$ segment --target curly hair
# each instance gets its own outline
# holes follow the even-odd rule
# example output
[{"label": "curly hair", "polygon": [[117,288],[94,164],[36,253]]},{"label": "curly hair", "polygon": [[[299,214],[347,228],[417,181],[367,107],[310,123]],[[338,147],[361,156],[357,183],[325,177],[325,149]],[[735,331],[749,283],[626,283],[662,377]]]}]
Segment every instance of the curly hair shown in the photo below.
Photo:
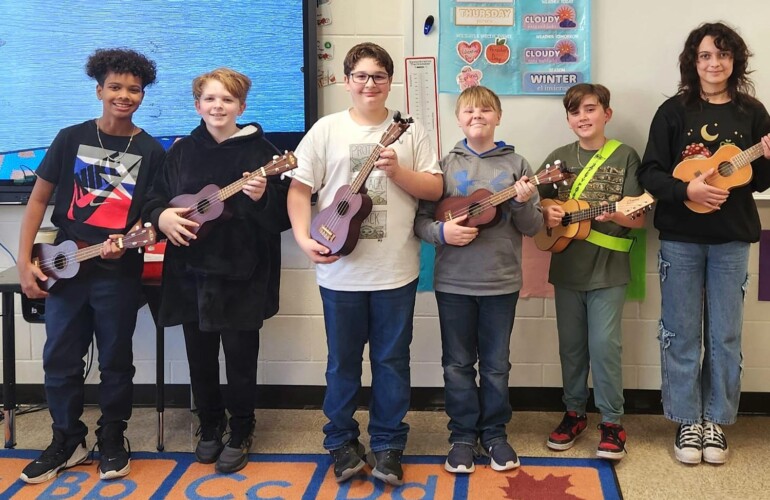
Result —
[{"label": "curly hair", "polygon": [[88,59],[86,66],[86,74],[90,77],[95,79],[100,85],[104,85],[108,73],[113,72],[119,74],[131,74],[141,79],[142,83],[142,89],[152,84],[156,81],[156,63],[139,52],[130,49],[122,48],[115,48],[113,49],[97,49]]},{"label": "curly hair", "polygon": [[753,71],[748,71],[748,59],[753,55],[742,38],[735,30],[723,23],[718,22],[714,23],[704,23],[689,33],[679,57],[680,79],[677,95],[681,95],[687,104],[699,102],[701,89],[699,76],[697,70],[698,49],[703,39],[707,36],[713,37],[715,46],[720,50],[731,52],[733,59],[733,70],[728,79],[728,95],[740,106],[752,100],[755,92],[753,83],[748,75]]},{"label": "curly hair", "polygon": [[352,47],[348,52],[343,62],[343,70],[345,75],[349,76],[357,64],[361,59],[370,58],[376,61],[379,65],[385,69],[389,77],[392,77],[394,73],[394,63],[387,51],[378,45],[370,42],[364,42]]}]

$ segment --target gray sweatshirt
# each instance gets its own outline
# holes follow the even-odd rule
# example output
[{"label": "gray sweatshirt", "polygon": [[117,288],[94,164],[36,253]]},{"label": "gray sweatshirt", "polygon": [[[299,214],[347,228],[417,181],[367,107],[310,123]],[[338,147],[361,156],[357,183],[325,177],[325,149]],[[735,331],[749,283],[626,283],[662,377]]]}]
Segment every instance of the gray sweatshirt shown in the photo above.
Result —
[{"label": "gray sweatshirt", "polygon": [[[543,219],[537,190],[526,203],[518,203],[513,198],[497,206],[502,212],[502,217],[496,225],[481,230],[477,238],[469,245],[462,247],[446,244],[441,234],[442,224],[434,220],[437,202],[421,201],[415,221],[415,233],[425,241],[436,246],[436,255],[434,271],[434,290],[450,293],[482,296],[506,294],[519,291],[522,285],[521,261],[522,257],[522,234],[532,236],[543,227]],[[444,198],[452,196],[467,196],[479,189],[485,189],[494,193],[506,188],[525,175],[529,178],[533,177],[532,169],[526,159],[514,152],[514,147],[498,141],[498,147],[479,155],[467,148],[465,140],[461,140],[440,163],[444,176]]]}]

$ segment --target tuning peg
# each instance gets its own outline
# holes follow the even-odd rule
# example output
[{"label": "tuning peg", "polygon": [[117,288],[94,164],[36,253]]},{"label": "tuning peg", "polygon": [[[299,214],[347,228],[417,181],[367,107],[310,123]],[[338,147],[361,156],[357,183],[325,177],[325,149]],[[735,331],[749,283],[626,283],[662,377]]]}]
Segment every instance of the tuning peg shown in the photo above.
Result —
[{"label": "tuning peg", "polygon": [[146,222],[142,225],[146,228],[149,228],[153,225],[149,222]]}]

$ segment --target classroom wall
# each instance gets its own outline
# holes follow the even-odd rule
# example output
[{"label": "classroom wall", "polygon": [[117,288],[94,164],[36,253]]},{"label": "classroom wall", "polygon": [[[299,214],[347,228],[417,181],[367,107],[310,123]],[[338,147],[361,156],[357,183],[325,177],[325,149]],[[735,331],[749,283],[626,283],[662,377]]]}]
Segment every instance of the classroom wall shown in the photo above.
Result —
[{"label": "classroom wall", "polygon": [[[613,93],[612,103],[615,113],[607,132],[643,152],[649,123],[657,106],[675,91],[678,73],[676,59],[687,32],[702,21],[722,19],[738,27],[756,55],[752,60],[759,98],[770,104],[770,38],[764,25],[764,1],[751,0],[729,3],[707,1],[696,4],[655,0],[639,3],[593,0],[592,51],[594,81],[607,85]],[[349,98],[342,84],[342,60],[348,48],[361,41],[373,41],[388,49],[397,64],[390,106],[406,111],[402,57],[435,55],[438,41],[437,28],[427,37],[422,34],[422,22],[428,14],[436,15],[437,0],[330,0],[332,24],[319,28],[319,38],[334,43],[334,58],[323,62],[340,83],[319,89],[319,112],[323,115],[349,107]],[[326,350],[321,304],[312,264],[298,248],[289,230],[283,236],[283,264],[280,314],[267,321],[262,332],[258,379],[260,384],[324,385]],[[511,342],[511,387],[559,387],[561,383],[553,300],[547,299],[521,299]],[[649,220],[646,301],[627,303],[624,312],[623,384],[630,389],[660,389],[658,344],[656,338],[660,299],[656,271],[657,235]],[[559,145],[575,140],[567,126],[559,97],[503,97],[503,121],[497,137],[513,145],[534,165],[539,165],[546,154]],[[751,246],[750,285],[746,299],[744,330],[744,391],[770,392],[770,336],[770,307],[757,299],[758,245]],[[418,387],[439,387],[443,385],[440,363],[440,335],[433,293],[419,293],[417,301],[412,358],[412,384]],[[22,385],[43,383],[42,354],[45,333],[42,325],[30,325],[22,319],[17,296],[17,382]],[[134,344],[137,384],[152,384],[155,379],[155,332],[148,309],[140,309]],[[177,327],[166,329],[166,383],[187,383],[189,379],[181,329]],[[0,242],[16,254],[20,221],[24,206],[0,206]],[[462,135],[453,118],[454,95],[439,96],[442,142],[445,153]],[[759,202],[764,227],[770,228],[770,201]],[[0,251],[0,269],[13,264],[7,253]],[[96,369],[89,376],[88,383],[99,382]],[[369,385],[368,363],[364,371],[364,383]]]}]

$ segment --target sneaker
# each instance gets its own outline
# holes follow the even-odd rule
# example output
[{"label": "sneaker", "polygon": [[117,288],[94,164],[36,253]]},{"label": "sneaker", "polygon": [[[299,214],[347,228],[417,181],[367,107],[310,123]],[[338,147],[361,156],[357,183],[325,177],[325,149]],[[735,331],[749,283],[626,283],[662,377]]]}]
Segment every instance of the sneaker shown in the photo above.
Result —
[{"label": "sneaker", "polygon": [[201,422],[196,432],[196,436],[201,436],[196,446],[195,453],[197,461],[204,464],[208,464],[216,462],[225,445],[222,440],[225,429],[227,424],[227,420],[224,416],[219,422]]},{"label": "sneaker", "polygon": [[399,486],[403,485],[403,471],[401,462],[403,451],[398,449],[389,449],[377,452],[372,452],[367,456],[367,460],[372,468],[372,475],[386,483],[395,486]]},{"label": "sneaker", "polygon": [[249,460],[249,451],[252,441],[253,424],[246,429],[240,432],[232,431],[229,439],[216,460],[215,467],[216,472],[223,474],[233,473],[239,471],[245,467]]},{"label": "sneaker", "polygon": [[713,464],[723,464],[727,461],[728,455],[728,447],[726,437],[720,425],[707,421],[703,427],[702,454],[703,461]]},{"label": "sneaker", "polygon": [[364,459],[365,453],[365,448],[357,439],[353,439],[341,447],[334,450],[329,450],[334,462],[334,474],[337,482],[342,482],[347,480],[361,470],[365,465]]},{"label": "sneaker", "polygon": [[598,427],[601,432],[601,439],[596,454],[599,457],[614,460],[621,460],[626,454],[625,446],[626,440],[626,433],[622,425],[605,422],[601,422]]},{"label": "sneaker", "polygon": [[550,435],[547,441],[548,448],[558,451],[567,450],[574,446],[578,436],[587,428],[587,415],[578,416],[576,412],[570,410],[564,414],[562,421]]},{"label": "sneaker", "polygon": [[20,475],[20,479],[25,482],[31,484],[37,484],[45,482],[56,477],[59,471],[75,466],[84,462],[88,456],[88,450],[83,439],[78,443],[73,446],[67,447],[63,439],[59,439],[58,440],[56,435],[50,445],[45,449],[37,459],[31,462],[25,467]]},{"label": "sneaker", "polygon": [[520,462],[516,453],[513,449],[507,442],[503,441],[488,448],[488,453],[490,457],[490,464],[493,470],[498,471],[503,471],[513,469],[520,466]]},{"label": "sneaker", "polygon": [[678,428],[675,443],[675,456],[680,462],[688,464],[700,464],[702,457],[703,426],[697,423],[695,424],[680,424]]},{"label": "sneaker", "polygon": [[474,445],[463,443],[452,443],[451,447],[444,465],[445,470],[454,473],[468,474],[474,472],[475,468],[474,459],[478,454]]},{"label": "sneaker", "polygon": [[[118,427],[112,425],[97,429],[96,433],[97,437],[97,442],[96,446],[100,451],[100,460],[99,469],[100,479],[106,480],[124,477],[130,473],[130,444],[123,434],[123,430]],[[124,445],[124,443],[128,445],[128,451]]]}]

